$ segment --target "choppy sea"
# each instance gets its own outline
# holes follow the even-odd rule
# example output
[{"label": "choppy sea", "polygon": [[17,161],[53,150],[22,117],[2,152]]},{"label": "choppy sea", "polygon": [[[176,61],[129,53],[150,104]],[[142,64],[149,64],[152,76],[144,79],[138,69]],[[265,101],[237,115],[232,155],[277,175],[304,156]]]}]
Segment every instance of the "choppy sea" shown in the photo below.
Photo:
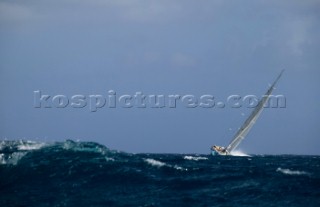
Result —
[{"label": "choppy sea", "polygon": [[320,206],[320,156],[274,155],[226,156],[216,156],[197,154],[134,154],[116,151],[94,142],[75,142],[70,140],[54,143],[44,143],[22,140],[17,141],[0,141],[0,206],[6,207],[15,206],[137,206],[255,206]]}]

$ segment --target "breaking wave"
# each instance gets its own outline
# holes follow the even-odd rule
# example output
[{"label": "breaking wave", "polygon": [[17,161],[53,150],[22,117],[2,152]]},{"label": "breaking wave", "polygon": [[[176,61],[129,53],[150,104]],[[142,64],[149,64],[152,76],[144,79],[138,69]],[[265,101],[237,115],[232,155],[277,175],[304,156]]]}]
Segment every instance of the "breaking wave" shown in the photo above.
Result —
[{"label": "breaking wave", "polygon": [[38,150],[47,145],[46,143],[30,141],[28,140],[19,140],[17,141],[1,141],[0,144],[0,164],[7,164],[16,165],[19,161],[21,159],[30,151],[34,150]]},{"label": "breaking wave", "polygon": [[[53,153],[57,153],[65,151],[84,152],[89,152],[98,153],[102,155],[106,155],[112,153],[112,151],[102,145],[92,142],[76,142],[71,140],[67,140],[64,142],[47,143],[31,141],[27,140],[19,140],[15,141],[0,141],[0,164],[5,165],[3,164],[15,165],[23,158],[30,153],[42,150]],[[106,160],[110,161],[114,161],[114,158],[105,156]]]},{"label": "breaking wave", "polygon": [[177,165],[173,165],[167,164],[163,162],[153,159],[149,158],[146,159],[144,159],[147,163],[155,167],[159,167],[158,168],[165,166],[176,169],[177,170],[187,171],[189,169],[181,167]]},{"label": "breaking wave", "polygon": [[304,171],[293,170],[287,169],[277,168],[277,170],[275,171],[280,172],[287,175],[309,175],[309,173]]},{"label": "breaking wave", "polygon": [[184,159],[187,160],[199,161],[200,160],[208,160],[208,158],[206,157],[200,157],[188,156],[184,156]]},{"label": "breaking wave", "polygon": [[157,167],[161,167],[166,165],[166,164],[160,161],[159,161],[152,159],[148,158],[144,160],[146,161],[146,162],[151,165]]},{"label": "breaking wave", "polygon": [[[303,206],[304,200],[308,199],[308,206],[319,206],[320,161],[319,156],[267,156],[253,156],[244,159],[232,156],[216,156],[192,154],[133,154],[111,150],[105,146],[94,142],[77,142],[70,140],[62,142],[44,143],[19,140],[21,141],[0,141],[0,206],[108,206],[231,206],[298,206]],[[235,156],[246,155],[238,152]],[[305,171],[291,170],[296,169],[302,169]]]}]

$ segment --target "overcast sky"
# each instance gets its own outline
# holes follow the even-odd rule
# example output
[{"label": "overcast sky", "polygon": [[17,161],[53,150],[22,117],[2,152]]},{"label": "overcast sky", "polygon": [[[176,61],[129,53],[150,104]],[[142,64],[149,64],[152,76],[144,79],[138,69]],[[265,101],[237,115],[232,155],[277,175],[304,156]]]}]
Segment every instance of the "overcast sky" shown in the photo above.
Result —
[{"label": "overcast sky", "polygon": [[264,110],[260,118],[240,147],[243,151],[253,154],[320,154],[320,108],[320,69],[320,24],[320,2],[315,0],[265,1],[219,1],[163,0],[159,1],[145,0],[54,0],[30,0],[26,1],[0,0],[0,139],[23,139],[45,141],[61,141],[67,139],[98,142],[110,148],[130,152],[183,153],[208,153],[211,145],[227,145],[250,112],[247,108],[187,108],[180,104],[175,108],[103,108],[91,113],[88,106],[83,108],[34,108],[34,91],[39,90],[44,94],[53,96],[60,94],[70,97],[77,94],[89,95],[96,94],[107,96],[109,90],[114,90],[118,95],[127,94],[133,95],[140,90],[145,94],[183,95],[190,94],[197,96],[212,94],[216,100],[225,101],[229,95],[238,94],[242,96],[250,94],[262,96],[282,69],[286,70],[273,93],[286,96],[286,108],[272,108]]}]

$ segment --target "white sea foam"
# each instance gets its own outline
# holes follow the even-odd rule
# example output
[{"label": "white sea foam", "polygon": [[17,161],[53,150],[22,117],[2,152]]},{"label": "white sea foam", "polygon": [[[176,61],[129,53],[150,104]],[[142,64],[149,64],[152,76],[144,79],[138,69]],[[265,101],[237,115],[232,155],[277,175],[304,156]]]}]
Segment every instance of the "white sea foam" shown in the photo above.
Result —
[{"label": "white sea foam", "polygon": [[5,146],[5,141],[1,141],[0,144],[0,150],[2,150]]},{"label": "white sea foam", "polygon": [[208,160],[208,158],[206,157],[198,157],[188,156],[184,156],[184,159],[188,160],[192,160],[196,161],[201,160]]},{"label": "white sea foam", "polygon": [[144,160],[146,161],[146,162],[151,165],[157,167],[161,167],[166,165],[166,163],[152,159],[148,158]]},{"label": "white sea foam", "polygon": [[18,149],[21,150],[36,150],[41,148],[47,144],[43,143],[38,143],[30,141],[26,141],[28,142],[22,142],[19,146],[18,144]]},{"label": "white sea foam", "polygon": [[147,163],[155,167],[159,167],[158,168],[165,166],[173,168],[177,170],[185,171],[189,170],[187,168],[183,168],[177,165],[171,166],[173,165],[167,164],[165,163],[160,161],[149,158],[145,159],[144,159]]},{"label": "white sea foam", "polygon": [[0,164],[6,164],[6,161],[4,157],[4,154],[0,154]]},{"label": "white sea foam", "polygon": [[115,159],[113,158],[105,157],[106,161],[115,161]]},{"label": "white sea foam", "polygon": [[20,159],[26,155],[28,153],[26,152],[15,152],[13,153],[6,159],[3,158],[1,161],[1,164],[7,164],[16,165]]},{"label": "white sea foam", "polygon": [[235,156],[247,157],[251,157],[251,156],[239,150],[234,150],[236,151],[232,151],[230,154],[230,155]]},{"label": "white sea foam", "polygon": [[22,157],[24,157],[28,152],[29,151],[33,150],[37,150],[47,145],[46,143],[42,143],[33,141],[25,140],[19,140],[17,141],[4,141],[0,142],[0,150],[2,150],[6,148],[10,151],[12,150],[12,152],[7,154],[0,154],[0,164],[7,164],[16,165]]},{"label": "white sea foam", "polygon": [[293,170],[287,169],[277,168],[277,170],[275,171],[280,172],[284,174],[291,175],[307,175],[310,173],[303,171]]},{"label": "white sea foam", "polygon": [[177,170],[185,171],[189,171],[188,170],[187,168],[183,168],[177,165],[174,165],[173,168]]}]

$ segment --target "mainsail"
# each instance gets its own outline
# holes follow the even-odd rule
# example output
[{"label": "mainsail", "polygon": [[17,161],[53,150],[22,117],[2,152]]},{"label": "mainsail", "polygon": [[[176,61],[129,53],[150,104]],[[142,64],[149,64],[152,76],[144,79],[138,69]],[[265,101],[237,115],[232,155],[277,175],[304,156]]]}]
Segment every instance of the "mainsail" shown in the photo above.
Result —
[{"label": "mainsail", "polygon": [[284,71],[283,69],[280,74],[279,74],[277,78],[274,82],[260,101],[259,101],[257,106],[256,107],[235,135],[233,139],[230,143],[226,148],[226,150],[229,154],[230,153],[238,146],[248,133],[252,127],[255,123],[262,111],[266,102],[267,102],[274,88],[274,87]]}]

